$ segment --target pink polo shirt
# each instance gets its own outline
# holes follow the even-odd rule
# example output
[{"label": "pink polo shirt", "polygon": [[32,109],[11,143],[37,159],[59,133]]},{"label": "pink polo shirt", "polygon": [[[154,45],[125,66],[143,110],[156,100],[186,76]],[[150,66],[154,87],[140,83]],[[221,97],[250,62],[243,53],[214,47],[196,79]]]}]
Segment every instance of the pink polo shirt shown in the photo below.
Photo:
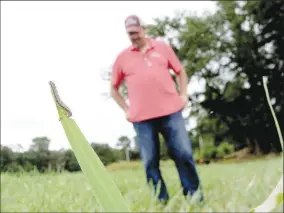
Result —
[{"label": "pink polo shirt", "polygon": [[183,66],[170,46],[161,41],[157,41],[152,39],[147,39],[150,43],[150,47],[144,55],[138,50],[135,47],[131,46],[120,53],[116,59],[113,67],[111,84],[117,88],[118,88],[123,80],[125,81],[128,92],[129,104],[129,120],[132,122],[137,122],[167,115],[178,111],[183,108],[183,103],[176,89],[175,84],[168,70],[171,69],[178,75]]}]

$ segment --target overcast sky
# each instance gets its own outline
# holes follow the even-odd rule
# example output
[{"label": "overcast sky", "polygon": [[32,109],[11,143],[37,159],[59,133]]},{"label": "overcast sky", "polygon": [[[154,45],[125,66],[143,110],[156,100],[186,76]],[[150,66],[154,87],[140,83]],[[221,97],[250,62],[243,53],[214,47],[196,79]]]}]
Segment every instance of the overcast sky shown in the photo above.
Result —
[{"label": "overcast sky", "polygon": [[51,140],[51,149],[70,148],[62,127],[59,121],[56,109],[49,88],[48,81],[53,80],[56,84],[63,100],[73,111],[73,117],[86,137],[88,141],[93,142],[108,143],[113,146],[120,135],[127,135],[132,138],[135,134],[132,125],[125,120],[123,113],[113,100],[105,100],[100,94],[108,90],[108,83],[103,81],[100,76],[101,70],[112,64],[117,54],[130,44],[124,29],[124,20],[127,15],[137,14],[147,23],[151,23],[153,18],[166,15],[172,15],[175,10],[185,9],[202,13],[206,10],[215,11],[215,3],[210,1],[153,2],[155,1],[117,2],[80,1],[64,2],[49,1],[27,2],[3,1],[1,5],[1,143],[5,145],[21,144],[24,148],[28,148],[33,138],[37,136],[48,136]]}]

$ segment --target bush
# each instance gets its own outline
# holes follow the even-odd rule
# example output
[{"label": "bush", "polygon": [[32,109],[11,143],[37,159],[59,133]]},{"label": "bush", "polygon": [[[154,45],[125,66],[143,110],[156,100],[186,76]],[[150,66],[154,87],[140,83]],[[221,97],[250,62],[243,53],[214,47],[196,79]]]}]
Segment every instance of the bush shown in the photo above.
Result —
[{"label": "bush", "polygon": [[194,159],[199,162],[202,161],[202,162],[209,161],[212,159],[221,158],[234,152],[234,146],[230,144],[227,142],[223,142],[221,143],[216,147],[213,142],[206,142],[204,146],[200,151],[196,149],[194,152]]},{"label": "bush", "polygon": [[14,173],[24,172],[24,170],[20,165],[15,162],[13,162],[11,163],[6,165],[4,169],[5,172]]},{"label": "bush", "polygon": [[195,150],[194,148],[193,157],[196,162],[199,162],[201,159],[200,152],[198,148],[196,148]]},{"label": "bush", "polygon": [[221,142],[217,148],[217,153],[216,157],[221,158],[234,152],[234,146],[230,144],[227,142],[222,142],[222,144]]},{"label": "bush", "polygon": [[216,147],[213,142],[209,143],[206,143],[200,152],[200,158],[204,159],[202,160],[207,160],[214,159],[216,157],[217,151]]},{"label": "bush", "polygon": [[26,172],[30,172],[30,171],[34,170],[35,165],[34,167],[30,162],[25,162],[23,168]]}]

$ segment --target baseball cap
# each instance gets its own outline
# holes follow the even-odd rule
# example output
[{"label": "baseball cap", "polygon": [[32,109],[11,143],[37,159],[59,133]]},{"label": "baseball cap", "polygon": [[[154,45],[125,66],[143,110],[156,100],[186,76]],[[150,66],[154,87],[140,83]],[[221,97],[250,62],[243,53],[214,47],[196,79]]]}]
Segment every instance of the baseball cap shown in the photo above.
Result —
[{"label": "baseball cap", "polygon": [[125,27],[127,32],[138,32],[145,26],[142,20],[136,15],[132,15],[128,16],[125,20]]}]

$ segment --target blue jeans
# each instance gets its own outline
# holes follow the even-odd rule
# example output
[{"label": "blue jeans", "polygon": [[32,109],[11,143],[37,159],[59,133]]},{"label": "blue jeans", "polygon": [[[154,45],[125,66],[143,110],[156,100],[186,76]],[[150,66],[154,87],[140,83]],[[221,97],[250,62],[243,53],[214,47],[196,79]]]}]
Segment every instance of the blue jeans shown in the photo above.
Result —
[{"label": "blue jeans", "polygon": [[[161,133],[165,140],[169,155],[175,163],[183,190],[185,196],[194,194],[198,188],[201,189],[200,182],[195,165],[195,162],[192,155],[192,151],[191,142],[187,133],[181,111],[179,111],[170,115],[157,118],[140,122],[135,122],[133,123],[137,136],[137,140],[142,160],[145,168],[147,180],[148,184],[151,180],[154,185],[155,193],[159,182],[160,186],[158,200],[168,201],[169,197],[166,185],[164,181],[159,168],[160,154],[159,139],[158,134]],[[200,199],[203,200],[203,194]]]}]

